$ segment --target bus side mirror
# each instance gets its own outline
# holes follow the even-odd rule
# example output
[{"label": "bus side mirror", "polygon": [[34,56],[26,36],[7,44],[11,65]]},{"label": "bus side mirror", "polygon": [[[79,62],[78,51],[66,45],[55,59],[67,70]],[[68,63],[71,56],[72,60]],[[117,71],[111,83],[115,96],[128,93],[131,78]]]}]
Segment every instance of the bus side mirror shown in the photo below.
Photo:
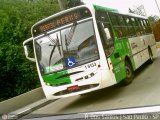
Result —
[{"label": "bus side mirror", "polygon": [[27,44],[28,46],[31,41],[33,44],[33,38],[30,38],[28,39],[23,42],[23,46],[26,58],[31,61],[35,62],[35,58],[33,58],[29,57],[29,54]]}]

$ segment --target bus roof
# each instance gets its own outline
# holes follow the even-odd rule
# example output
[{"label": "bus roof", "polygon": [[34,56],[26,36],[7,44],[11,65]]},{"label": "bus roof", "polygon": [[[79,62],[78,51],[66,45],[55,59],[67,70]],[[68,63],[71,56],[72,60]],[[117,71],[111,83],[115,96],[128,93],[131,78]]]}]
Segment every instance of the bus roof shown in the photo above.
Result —
[{"label": "bus roof", "polygon": [[115,9],[111,8],[98,5],[93,4],[93,7],[97,10],[102,10],[106,11],[111,12],[119,13],[117,9]]},{"label": "bus roof", "polygon": [[147,19],[147,17],[135,14],[131,13],[126,13],[128,14],[124,14],[129,16],[136,17],[146,19]]},{"label": "bus roof", "polygon": [[128,14],[122,13],[118,13],[120,12],[116,9],[111,8],[98,5],[92,4],[92,7],[87,5],[82,5],[75,7],[62,11],[59,12],[55,14],[45,18],[45,19],[39,21],[33,25],[31,29],[33,30],[34,27],[43,23],[47,21],[52,18],[54,17],[52,16],[56,17],[62,14],[68,13],[69,12],[73,10],[76,10],[80,8],[87,7],[90,9],[93,7],[95,10],[99,10],[111,12],[123,15],[135,17],[146,19],[148,19],[146,17],[138,15],[131,13],[126,13]]},{"label": "bus roof", "polygon": [[135,17],[146,19],[148,19],[144,16],[143,16],[131,13],[121,13],[116,9],[111,8],[103,6],[93,4],[93,6],[95,9],[96,10],[101,10],[109,12],[111,12],[124,15]]}]

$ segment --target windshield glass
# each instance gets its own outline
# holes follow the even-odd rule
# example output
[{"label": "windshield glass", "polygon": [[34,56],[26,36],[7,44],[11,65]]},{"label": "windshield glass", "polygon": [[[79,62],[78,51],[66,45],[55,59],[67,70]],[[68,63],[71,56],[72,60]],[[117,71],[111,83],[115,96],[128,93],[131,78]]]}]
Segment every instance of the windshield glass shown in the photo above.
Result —
[{"label": "windshield glass", "polygon": [[81,65],[98,59],[99,58],[95,35],[93,27],[93,23],[92,20],[88,20],[80,23],[74,23],[67,27],[53,33],[47,34],[43,37],[41,38],[36,40],[35,43],[36,53],[40,68],[42,73],[46,74],[58,71],[63,69],[67,69]]}]

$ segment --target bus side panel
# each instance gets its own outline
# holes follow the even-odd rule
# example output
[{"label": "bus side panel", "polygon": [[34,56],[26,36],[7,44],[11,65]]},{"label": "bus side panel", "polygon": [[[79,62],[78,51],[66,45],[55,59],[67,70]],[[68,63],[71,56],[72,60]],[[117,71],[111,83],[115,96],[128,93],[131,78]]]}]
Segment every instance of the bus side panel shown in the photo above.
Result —
[{"label": "bus side panel", "polygon": [[[154,39],[152,39],[152,34],[148,34],[150,35],[145,35],[141,37],[141,41],[143,41],[141,46],[142,50],[141,54],[142,64],[144,63],[150,58],[149,53],[149,46],[152,50],[152,47],[155,43]],[[152,53],[153,53],[153,52],[151,49]]]},{"label": "bus side panel", "polygon": [[135,62],[135,66],[134,70],[138,68],[142,65],[142,56],[141,55],[145,47],[143,46],[141,40],[143,38],[137,37],[131,37],[133,38],[129,38],[129,43],[131,48],[134,64]]},{"label": "bus side panel", "polygon": [[133,58],[135,63],[135,69],[139,68],[140,66],[146,62],[149,58],[149,54],[148,47],[150,47],[152,51],[154,57],[156,57],[156,46],[155,41],[153,35],[154,34],[149,34],[151,35],[145,35],[138,37],[129,38],[129,43],[131,47],[132,53]]},{"label": "bus side panel", "polygon": [[113,67],[113,69],[115,76],[117,82],[119,82],[126,77],[125,62],[124,64],[125,55],[129,53],[129,52],[130,51],[125,49],[127,44],[128,43],[122,43],[127,41],[124,40],[123,42],[123,40],[115,39],[115,50],[113,54],[111,55],[111,59]]}]

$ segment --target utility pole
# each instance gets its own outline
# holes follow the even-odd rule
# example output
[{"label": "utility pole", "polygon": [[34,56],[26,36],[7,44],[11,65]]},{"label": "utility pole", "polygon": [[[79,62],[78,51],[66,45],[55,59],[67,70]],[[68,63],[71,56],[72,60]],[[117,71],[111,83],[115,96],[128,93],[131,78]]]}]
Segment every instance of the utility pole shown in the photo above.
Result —
[{"label": "utility pole", "polygon": [[66,9],[66,0],[58,0],[59,5],[61,10],[62,11]]},{"label": "utility pole", "polygon": [[157,1],[158,0],[155,0],[157,7],[159,11],[160,14],[160,9],[158,4]]}]

